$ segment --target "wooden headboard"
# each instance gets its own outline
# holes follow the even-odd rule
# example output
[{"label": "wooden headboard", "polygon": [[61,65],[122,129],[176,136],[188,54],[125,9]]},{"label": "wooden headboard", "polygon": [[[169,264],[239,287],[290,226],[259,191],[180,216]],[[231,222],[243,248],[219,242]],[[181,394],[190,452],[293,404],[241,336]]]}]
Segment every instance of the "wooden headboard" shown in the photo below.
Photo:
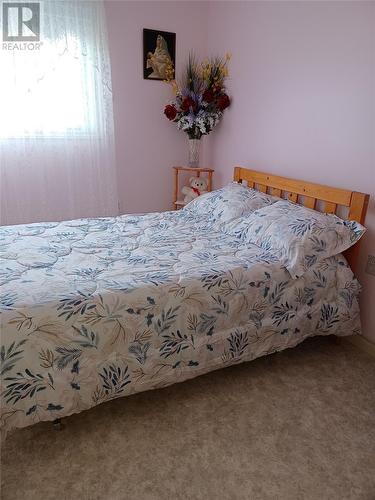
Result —
[{"label": "wooden headboard", "polygon": [[[370,195],[363,193],[337,188],[274,175],[245,168],[237,165],[234,169],[234,180],[241,183],[246,180],[248,186],[265,193],[268,193],[274,196],[288,199],[296,203],[300,203],[306,207],[328,213],[336,214],[339,216],[340,208],[345,207],[348,209],[347,218],[364,224],[366,214]],[[353,271],[355,271],[358,258],[359,248],[360,241],[344,253]]]}]

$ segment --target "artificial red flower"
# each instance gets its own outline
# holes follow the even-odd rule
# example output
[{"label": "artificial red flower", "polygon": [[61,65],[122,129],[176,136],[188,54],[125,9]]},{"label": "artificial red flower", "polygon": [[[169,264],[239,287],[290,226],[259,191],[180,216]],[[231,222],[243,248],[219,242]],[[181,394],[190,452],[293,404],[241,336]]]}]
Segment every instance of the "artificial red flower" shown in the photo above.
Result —
[{"label": "artificial red flower", "polygon": [[212,91],[215,93],[217,93],[221,91],[221,86],[216,84],[212,86]]},{"label": "artificial red flower", "polygon": [[181,110],[185,112],[189,110],[190,107],[192,107],[194,112],[196,108],[196,105],[192,98],[190,97],[185,97],[182,102],[181,106]]},{"label": "artificial red flower", "polygon": [[208,89],[206,89],[203,94],[202,96],[203,100],[209,103],[213,101],[214,97],[212,90]]},{"label": "artificial red flower", "polygon": [[174,120],[177,114],[177,112],[176,108],[172,105],[167,105],[164,110],[164,113],[169,120]]},{"label": "artificial red flower", "polygon": [[218,107],[220,111],[224,111],[230,104],[230,100],[227,94],[222,94],[218,97],[217,102],[217,107]]}]

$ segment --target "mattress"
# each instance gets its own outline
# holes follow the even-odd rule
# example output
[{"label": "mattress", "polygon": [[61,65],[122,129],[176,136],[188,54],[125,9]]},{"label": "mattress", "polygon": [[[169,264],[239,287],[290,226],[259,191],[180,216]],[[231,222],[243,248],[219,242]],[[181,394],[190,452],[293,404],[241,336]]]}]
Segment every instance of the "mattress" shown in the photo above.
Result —
[{"label": "mattress", "polygon": [[317,335],[349,335],[360,331],[358,300],[359,286],[343,256],[338,255],[315,265],[299,279],[292,279],[273,254],[254,245],[243,245],[234,237],[223,233],[207,219],[183,211],[3,227],[0,231],[1,315],[1,424],[4,431],[67,416],[112,399],[185,380],[210,371],[295,346],[307,337]]}]

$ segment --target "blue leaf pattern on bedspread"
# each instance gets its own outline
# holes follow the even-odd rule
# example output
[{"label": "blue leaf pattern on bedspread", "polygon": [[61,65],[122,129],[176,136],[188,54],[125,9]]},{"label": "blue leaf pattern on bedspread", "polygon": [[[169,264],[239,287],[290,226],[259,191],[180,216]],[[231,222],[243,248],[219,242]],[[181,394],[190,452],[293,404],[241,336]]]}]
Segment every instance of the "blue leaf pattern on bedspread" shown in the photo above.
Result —
[{"label": "blue leaf pattern on bedspread", "polygon": [[[70,415],[111,399],[184,380],[209,371],[294,346],[308,336],[332,334],[345,335],[360,330],[357,298],[359,286],[341,254],[314,264],[301,278],[293,280],[266,243],[263,248],[244,242],[236,236],[219,232],[216,216],[193,209],[158,214],[136,215],[5,227],[0,229],[1,289],[0,302],[2,331],[0,352],[1,388],[1,426],[5,430]],[[307,229],[304,221],[290,228],[298,235]]]}]

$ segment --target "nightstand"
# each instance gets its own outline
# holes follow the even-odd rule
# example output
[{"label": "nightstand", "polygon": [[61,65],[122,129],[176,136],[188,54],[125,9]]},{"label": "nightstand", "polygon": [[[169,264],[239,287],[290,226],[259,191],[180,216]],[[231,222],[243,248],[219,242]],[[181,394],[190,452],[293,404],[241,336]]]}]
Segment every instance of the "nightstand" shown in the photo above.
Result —
[{"label": "nightstand", "polygon": [[[174,186],[173,209],[176,210],[182,208],[185,204],[183,200],[183,196],[180,192],[180,176],[179,178],[181,172],[187,172],[199,178],[203,173],[207,178],[207,190],[210,191],[212,190],[212,176],[215,169],[207,168],[193,167],[177,166],[173,166],[174,172]],[[179,195],[182,197],[179,199]]]}]

